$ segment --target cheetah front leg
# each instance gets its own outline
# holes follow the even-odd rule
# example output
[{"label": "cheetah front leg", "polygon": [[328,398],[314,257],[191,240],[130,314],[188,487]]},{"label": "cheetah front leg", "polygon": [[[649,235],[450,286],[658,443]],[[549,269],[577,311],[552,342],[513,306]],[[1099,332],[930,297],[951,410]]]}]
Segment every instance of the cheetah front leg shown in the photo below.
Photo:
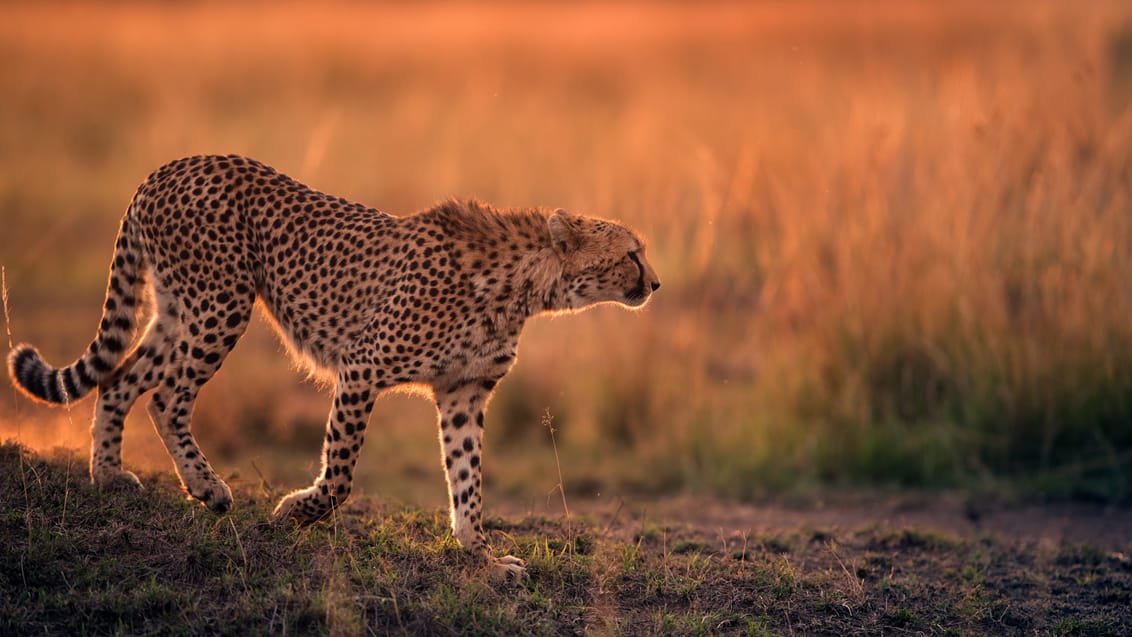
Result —
[{"label": "cheetah front leg", "polygon": [[509,554],[498,559],[492,556],[483,531],[482,500],[482,461],[483,413],[486,402],[496,381],[492,380],[466,382],[442,392],[436,391],[436,400],[440,417],[440,438],[444,454],[444,463],[450,501],[450,515],[453,534],[464,549],[486,560],[490,566],[491,578],[495,580],[519,579],[525,574],[525,562]]},{"label": "cheetah front leg", "polygon": [[310,487],[294,491],[281,499],[273,513],[274,520],[293,519],[301,524],[313,523],[327,516],[348,498],[352,489],[353,472],[364,437],[367,422],[376,398],[369,381],[350,380],[361,376],[356,371],[347,369],[339,374],[332,408],[328,419],[326,436],[324,441],[322,467],[319,475]]}]

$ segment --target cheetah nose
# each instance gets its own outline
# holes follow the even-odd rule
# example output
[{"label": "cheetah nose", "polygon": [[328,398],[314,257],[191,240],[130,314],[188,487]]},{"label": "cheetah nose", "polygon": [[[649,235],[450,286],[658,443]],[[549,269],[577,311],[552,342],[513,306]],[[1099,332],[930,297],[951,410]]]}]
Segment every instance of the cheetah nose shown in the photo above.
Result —
[{"label": "cheetah nose", "polygon": [[659,281],[655,281],[651,283],[651,287],[652,291],[656,291],[661,285]]}]

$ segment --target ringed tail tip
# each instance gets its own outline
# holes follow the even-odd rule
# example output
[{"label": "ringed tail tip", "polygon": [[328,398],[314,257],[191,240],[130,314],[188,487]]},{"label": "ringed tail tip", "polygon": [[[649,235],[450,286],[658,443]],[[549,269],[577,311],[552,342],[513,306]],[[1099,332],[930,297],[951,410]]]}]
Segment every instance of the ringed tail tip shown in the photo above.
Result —
[{"label": "ringed tail tip", "polygon": [[8,370],[13,384],[28,397],[39,402],[51,404],[65,404],[78,399],[85,393],[73,383],[66,383],[59,371],[48,365],[33,345],[22,343],[11,350],[7,358]]}]

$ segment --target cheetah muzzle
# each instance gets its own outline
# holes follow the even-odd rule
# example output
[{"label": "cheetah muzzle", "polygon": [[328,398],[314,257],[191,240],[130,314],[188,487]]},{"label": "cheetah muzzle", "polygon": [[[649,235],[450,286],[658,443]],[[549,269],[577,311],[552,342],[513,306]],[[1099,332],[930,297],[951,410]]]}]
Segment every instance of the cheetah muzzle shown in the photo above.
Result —
[{"label": "cheetah muzzle", "polygon": [[[111,265],[101,322],[89,348],[68,367],[51,368],[34,347],[23,343],[12,350],[7,359],[12,380],[30,398],[52,404],[72,403],[98,387],[92,431],[91,479],[99,487],[141,486],[135,475],[121,468],[123,420],[140,395],[153,391],[147,410],[169,453],[186,492],[220,514],[232,506],[231,490],[216,474],[191,433],[190,415],[200,388],[213,376],[247,327],[258,299],[295,356],[314,371],[334,379],[334,396],[322,452],[322,467],[312,486],[285,495],[275,509],[274,518],[309,523],[324,518],[349,497],[355,468],[373,405],[384,390],[406,383],[428,388],[437,407],[453,534],[463,547],[484,559],[493,580],[521,577],[526,565],[515,556],[492,557],[482,526],[482,450],[485,408],[495,386],[514,364],[520,333],[526,320],[538,314],[580,310],[605,301],[639,308],[660,285],[638,234],[618,223],[569,213],[536,209],[500,210],[476,201],[449,201],[410,216],[396,217],[310,188],[254,160],[235,156],[198,156],[171,162],[151,174],[138,188],[122,220]],[[140,318],[149,320],[137,337]]]}]

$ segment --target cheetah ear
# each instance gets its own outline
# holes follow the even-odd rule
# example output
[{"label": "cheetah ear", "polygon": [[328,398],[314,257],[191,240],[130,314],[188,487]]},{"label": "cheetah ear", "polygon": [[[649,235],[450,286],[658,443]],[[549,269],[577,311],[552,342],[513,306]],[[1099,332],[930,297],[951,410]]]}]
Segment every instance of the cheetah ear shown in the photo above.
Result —
[{"label": "cheetah ear", "polygon": [[554,249],[560,256],[564,256],[580,247],[581,239],[579,232],[569,219],[569,214],[564,210],[560,208],[548,217],[547,223]]}]

